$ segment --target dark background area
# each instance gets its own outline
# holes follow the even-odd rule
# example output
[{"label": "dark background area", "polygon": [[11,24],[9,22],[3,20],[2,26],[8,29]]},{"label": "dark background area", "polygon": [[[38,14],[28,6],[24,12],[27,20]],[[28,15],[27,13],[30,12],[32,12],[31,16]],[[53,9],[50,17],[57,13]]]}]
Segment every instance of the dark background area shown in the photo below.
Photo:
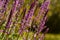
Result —
[{"label": "dark background area", "polygon": [[50,10],[51,14],[50,12],[51,16],[48,17],[48,20],[46,24],[48,28],[49,26],[49,32],[47,33],[59,34],[60,32],[60,0],[56,1],[58,0],[51,0]]}]

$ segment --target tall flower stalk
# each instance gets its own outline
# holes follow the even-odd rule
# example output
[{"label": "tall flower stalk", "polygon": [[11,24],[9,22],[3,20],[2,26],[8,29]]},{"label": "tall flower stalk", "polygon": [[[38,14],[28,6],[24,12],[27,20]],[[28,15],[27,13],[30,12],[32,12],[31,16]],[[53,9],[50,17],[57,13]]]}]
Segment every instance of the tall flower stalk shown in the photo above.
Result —
[{"label": "tall flower stalk", "polygon": [[[44,26],[47,19],[48,6],[49,6],[50,2],[49,0],[47,0],[41,5],[40,9],[41,8],[39,14],[37,15],[37,18],[39,18],[39,16],[41,16],[41,15],[44,17],[40,20],[40,19],[39,20],[40,20],[40,24],[39,26],[36,34],[40,34],[40,32],[45,28]],[[43,38],[40,38],[40,40],[43,40]],[[44,37],[43,35],[45,35],[45,34],[42,34],[42,36]],[[43,14],[43,15],[42,14]]]},{"label": "tall flower stalk", "polygon": [[[50,3],[50,2],[51,1],[47,0],[42,4],[41,9],[43,12],[42,11],[43,15],[43,19],[42,17],[40,25],[40,31],[44,26],[45,22],[47,19],[47,17],[48,7]],[[41,14],[40,13],[40,15],[41,15]]]},{"label": "tall flower stalk", "polygon": [[29,10],[28,13],[25,14],[24,19],[22,19],[21,26],[19,31],[20,33],[23,32],[24,29],[31,26],[32,20],[33,14],[34,16],[34,12],[36,5],[36,1],[34,1],[31,5]]}]

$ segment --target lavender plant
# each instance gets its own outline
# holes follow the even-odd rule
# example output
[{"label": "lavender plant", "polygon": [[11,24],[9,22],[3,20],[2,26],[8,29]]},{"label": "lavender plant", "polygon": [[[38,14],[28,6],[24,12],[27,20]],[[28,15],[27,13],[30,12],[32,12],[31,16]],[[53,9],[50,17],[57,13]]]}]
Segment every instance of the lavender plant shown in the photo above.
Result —
[{"label": "lavender plant", "polygon": [[[32,2],[25,4],[26,3],[26,0],[13,0],[13,1],[12,0],[10,1],[10,0],[4,0],[2,1],[2,0],[0,0],[0,14],[2,14],[1,10],[4,10],[3,14],[4,16],[7,15],[6,19],[5,20],[6,20],[6,24],[5,24],[4,29],[1,30],[1,32],[2,34],[0,35],[0,38],[1,40],[44,40],[44,37],[45,35],[48,32],[49,28],[48,28],[45,26],[45,23],[47,21],[47,13],[48,13],[49,9],[48,7],[49,7],[49,4],[50,4],[50,0],[44,0],[44,2],[41,5],[39,4],[39,0],[34,0]],[[35,11],[38,11],[36,10],[39,7],[39,12],[36,13],[37,15],[35,16]],[[10,4],[10,2],[12,2],[10,9],[9,9],[9,6],[8,6]],[[43,30],[44,30],[44,28],[46,28],[46,30],[42,33]],[[27,7],[27,6],[29,6]],[[7,14],[7,13],[9,13]],[[2,30],[4,30],[2,31]],[[34,32],[34,31],[36,31]],[[9,9],[9,10],[8,9]],[[8,10],[8,11],[7,10]],[[9,11],[9,12],[8,12]],[[33,30],[33,31],[32,31]]]}]

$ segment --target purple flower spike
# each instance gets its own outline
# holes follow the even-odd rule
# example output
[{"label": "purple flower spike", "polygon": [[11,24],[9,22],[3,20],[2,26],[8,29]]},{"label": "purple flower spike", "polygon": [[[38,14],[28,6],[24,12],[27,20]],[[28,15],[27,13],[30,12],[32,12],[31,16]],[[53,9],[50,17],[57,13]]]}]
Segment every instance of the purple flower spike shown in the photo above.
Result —
[{"label": "purple flower spike", "polygon": [[50,3],[50,0],[46,0],[41,6],[41,8],[40,6],[41,10],[43,10],[48,9],[47,5],[48,7]]},{"label": "purple flower spike", "polygon": [[11,9],[10,13],[6,26],[6,28],[10,28],[10,26],[12,22],[12,19],[13,15],[12,17],[13,13],[15,13],[17,8],[16,8],[18,4],[19,0],[15,0],[15,2],[12,9]]},{"label": "purple flower spike", "polygon": [[[3,32],[4,33],[6,33],[6,30],[9,29],[11,24],[13,23],[12,20],[15,16],[15,12],[19,11],[17,9],[17,8],[21,8],[21,5],[20,0],[14,0],[14,2],[11,10],[7,21],[5,28]],[[5,8],[6,6],[6,4],[8,3],[5,3]],[[9,0],[7,0],[5,1],[7,2]],[[8,31],[8,33],[9,33],[9,32]]]},{"label": "purple flower spike", "polygon": [[10,28],[11,22],[12,10],[11,10],[7,23],[5,28]]},{"label": "purple flower spike", "polygon": [[47,22],[47,17],[48,9],[47,11],[44,15],[44,16],[41,21],[40,26],[40,27],[41,32],[44,27],[46,20]]},{"label": "purple flower spike", "polygon": [[9,1],[10,0],[5,0],[4,7],[5,8],[6,8]]},{"label": "purple flower spike", "polygon": [[36,5],[36,1],[35,1],[31,4],[30,11],[29,9],[28,14],[25,15],[26,23],[26,25],[30,27],[31,26],[32,18],[34,14],[35,9],[34,6]]},{"label": "purple flower spike", "polygon": [[35,4],[36,1],[35,1],[31,4],[30,9],[31,10]]},{"label": "purple flower spike", "polygon": [[40,10],[40,11],[37,16],[36,19],[40,17],[42,15],[40,14],[45,14],[44,11],[45,13],[48,9],[49,3],[50,5],[50,0],[47,0],[41,5]]},{"label": "purple flower spike", "polygon": [[3,0],[4,1],[0,0],[0,8],[2,8],[2,6],[3,6],[5,1]]},{"label": "purple flower spike", "polygon": [[38,33],[42,31],[44,28],[45,22],[47,21],[47,17],[48,9],[47,11],[44,15],[44,16],[41,20],[38,30]]},{"label": "purple flower spike", "polygon": [[[40,23],[39,27],[38,28],[37,34],[39,34],[44,28],[45,22],[47,21],[47,17],[48,9],[48,5],[51,3],[49,2],[51,1],[47,0],[41,5],[40,9],[41,8],[40,12],[39,13],[36,18],[38,17],[38,19],[43,13],[43,17],[39,23]],[[47,5],[47,3],[48,3],[48,4]],[[40,20],[41,19],[39,19],[39,20]]]},{"label": "purple flower spike", "polygon": [[4,12],[3,8],[5,1],[3,0],[4,1],[0,0],[0,13],[3,13]]},{"label": "purple flower spike", "polygon": [[41,32],[44,28],[44,27],[47,17],[44,17],[46,18],[42,20],[40,24],[39,32]]},{"label": "purple flower spike", "polygon": [[27,14],[25,14],[24,19],[23,18],[20,29],[20,32],[22,28],[23,29],[22,32],[26,27],[30,27],[31,26],[32,18],[32,17],[34,13],[35,8],[34,10],[35,3],[33,3],[31,4],[32,8],[31,7]]},{"label": "purple flower spike", "polygon": [[0,12],[3,13],[6,11],[7,5],[9,1],[10,0],[1,0],[3,1],[0,0],[0,8],[1,8]]}]

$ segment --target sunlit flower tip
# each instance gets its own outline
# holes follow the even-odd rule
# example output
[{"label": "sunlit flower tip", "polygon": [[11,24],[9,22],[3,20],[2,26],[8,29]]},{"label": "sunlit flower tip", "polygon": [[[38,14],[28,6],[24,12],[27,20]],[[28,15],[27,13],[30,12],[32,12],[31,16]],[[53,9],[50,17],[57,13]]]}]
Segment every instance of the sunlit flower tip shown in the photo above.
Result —
[{"label": "sunlit flower tip", "polygon": [[43,10],[48,8],[49,4],[50,4],[50,0],[46,0],[41,6],[40,8]]},{"label": "sunlit flower tip", "polygon": [[36,37],[36,34],[34,34],[34,37]]}]

